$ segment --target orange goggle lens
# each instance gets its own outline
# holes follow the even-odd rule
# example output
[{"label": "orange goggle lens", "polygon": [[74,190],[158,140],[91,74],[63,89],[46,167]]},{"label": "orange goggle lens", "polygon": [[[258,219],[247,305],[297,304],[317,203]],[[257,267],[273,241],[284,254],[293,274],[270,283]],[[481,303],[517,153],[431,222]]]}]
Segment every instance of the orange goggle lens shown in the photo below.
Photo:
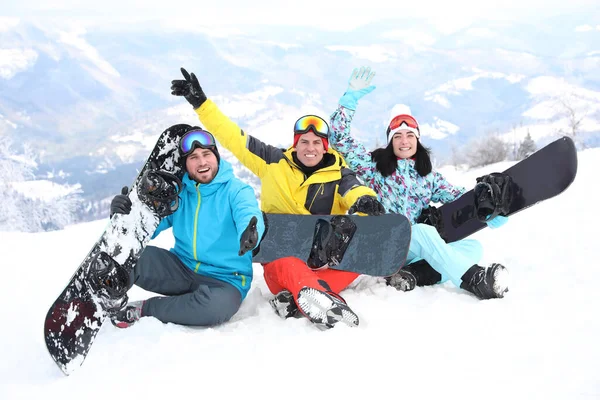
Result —
[{"label": "orange goggle lens", "polygon": [[321,118],[317,116],[313,115],[307,115],[297,120],[294,127],[294,134],[305,133],[312,129],[315,134],[324,138],[328,138],[329,131],[329,127],[327,123]]},{"label": "orange goggle lens", "polygon": [[417,129],[418,131],[419,127],[417,122],[412,116],[408,115],[398,115],[391,121],[389,127],[390,131],[394,131],[398,129],[404,124],[410,128]]}]

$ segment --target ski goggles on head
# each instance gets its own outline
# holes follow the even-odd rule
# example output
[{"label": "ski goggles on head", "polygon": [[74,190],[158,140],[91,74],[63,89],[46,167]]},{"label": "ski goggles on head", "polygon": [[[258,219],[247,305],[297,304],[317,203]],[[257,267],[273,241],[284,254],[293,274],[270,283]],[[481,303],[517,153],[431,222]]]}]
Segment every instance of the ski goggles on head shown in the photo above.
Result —
[{"label": "ski goggles on head", "polygon": [[420,135],[420,132],[418,123],[415,118],[411,116],[406,114],[402,114],[397,116],[392,119],[390,123],[388,128],[389,132],[388,135],[388,139],[392,137],[396,133],[401,130],[405,129],[410,131],[414,133],[419,139]]},{"label": "ski goggles on head", "polygon": [[212,134],[206,131],[200,129],[196,129],[186,133],[180,141],[179,146],[180,155],[184,156],[188,155],[192,152],[198,147],[205,149],[209,149],[216,148],[216,143],[214,138]]},{"label": "ski goggles on head", "polygon": [[306,133],[311,129],[316,135],[327,139],[329,132],[329,127],[327,123],[321,118],[317,116],[313,115],[306,115],[297,120],[294,126],[294,134],[302,134]]}]

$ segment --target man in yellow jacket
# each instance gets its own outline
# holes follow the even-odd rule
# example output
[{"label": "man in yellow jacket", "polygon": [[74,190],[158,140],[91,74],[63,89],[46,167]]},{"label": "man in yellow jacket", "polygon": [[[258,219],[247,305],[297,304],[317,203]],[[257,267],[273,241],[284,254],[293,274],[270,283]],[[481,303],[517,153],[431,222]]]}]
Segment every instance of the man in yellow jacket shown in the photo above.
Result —
[{"label": "man in yellow jacket", "polygon": [[[371,215],[386,213],[373,190],[361,184],[340,155],[328,146],[329,127],[322,118],[312,115],[301,117],[294,126],[293,146],[285,150],[269,145],[246,133],[220,111],[216,105],[206,97],[195,75],[180,68],[185,79],[172,81],[172,94],[185,97],[195,110],[204,126],[251,171],[259,177],[262,183],[261,208],[265,213],[296,214],[314,214],[323,215],[359,212]],[[359,274],[331,269],[312,270],[304,261],[294,257],[286,257],[263,265],[265,281],[275,298],[270,302],[281,317],[297,316],[298,312],[322,328],[330,328],[340,321],[350,326],[357,326],[359,322],[358,316],[349,308],[339,292],[348,286]]]}]

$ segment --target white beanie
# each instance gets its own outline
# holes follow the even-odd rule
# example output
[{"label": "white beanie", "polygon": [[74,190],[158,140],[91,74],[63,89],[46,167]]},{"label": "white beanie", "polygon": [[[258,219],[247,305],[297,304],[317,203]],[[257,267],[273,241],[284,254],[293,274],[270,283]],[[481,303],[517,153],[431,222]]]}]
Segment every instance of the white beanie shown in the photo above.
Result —
[{"label": "white beanie", "polygon": [[[411,111],[409,107],[403,104],[397,104],[392,108],[388,122],[387,139],[388,144],[390,143],[395,133],[401,130],[407,130],[413,132],[418,140],[420,137],[420,133],[418,121],[411,115]],[[391,126],[392,122],[396,117],[402,117],[400,124],[393,127]]]}]

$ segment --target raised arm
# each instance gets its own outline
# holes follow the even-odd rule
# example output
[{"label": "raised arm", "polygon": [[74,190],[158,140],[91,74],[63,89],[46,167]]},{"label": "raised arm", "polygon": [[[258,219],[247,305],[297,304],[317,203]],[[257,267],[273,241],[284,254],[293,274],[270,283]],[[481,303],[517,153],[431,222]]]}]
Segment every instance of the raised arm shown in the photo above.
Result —
[{"label": "raised arm", "polygon": [[343,156],[349,167],[356,170],[359,167],[364,167],[371,163],[371,155],[362,143],[351,136],[350,132],[351,124],[355,111],[344,107],[340,104],[334,113],[332,114],[330,119],[331,131],[329,139],[329,144]]},{"label": "raised arm", "polygon": [[375,74],[368,68],[361,67],[360,69],[354,69],[350,78],[347,90],[341,98],[337,109],[332,115],[330,120],[331,130],[329,142],[344,158],[349,166],[364,180],[368,180],[374,169],[372,162],[370,153],[361,142],[353,138],[350,133],[351,123],[357,106],[358,100],[376,88],[370,84]]},{"label": "raised arm", "polygon": [[276,163],[283,158],[283,151],[273,146],[266,144],[260,140],[246,133],[220,111],[218,107],[209,99],[195,110],[201,122],[215,137],[221,144],[235,155],[240,161],[246,167],[260,178],[262,177],[267,165],[272,163]]},{"label": "raised arm", "polygon": [[204,126],[221,144],[235,155],[246,167],[260,178],[268,164],[279,161],[283,156],[282,150],[264,143],[255,137],[248,135],[236,124],[223,114],[213,102],[206,97],[194,73],[190,75],[185,69],[181,68],[184,80],[172,80],[172,95],[183,96],[191,104]]}]

